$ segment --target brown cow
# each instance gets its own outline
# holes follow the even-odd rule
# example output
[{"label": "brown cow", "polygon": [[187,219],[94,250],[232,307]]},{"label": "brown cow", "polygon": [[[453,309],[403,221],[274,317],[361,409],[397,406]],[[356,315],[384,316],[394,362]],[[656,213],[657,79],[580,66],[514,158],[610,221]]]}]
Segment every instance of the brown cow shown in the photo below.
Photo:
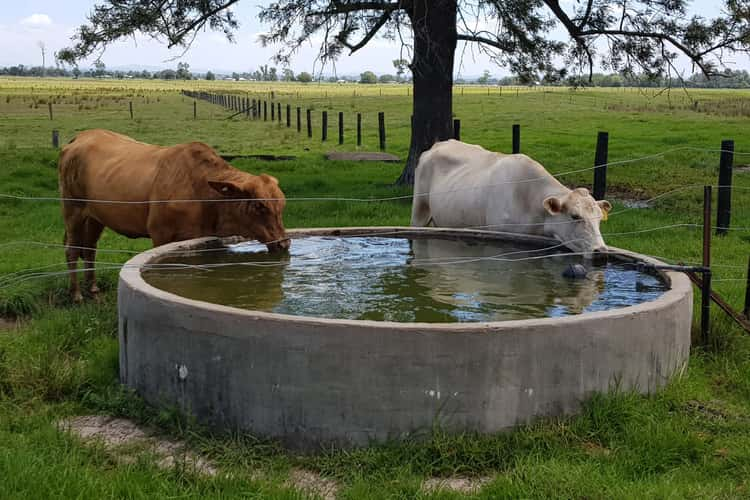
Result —
[{"label": "brown cow", "polygon": [[[282,220],[285,198],[275,178],[264,174],[257,176],[237,170],[219,157],[213,149],[202,143],[196,142],[168,147],[161,147],[138,142],[126,136],[105,130],[88,130],[80,133],[62,150],[59,161],[59,180],[65,229],[66,256],[71,275],[71,293],[75,301],[83,300],[75,273],[78,258],[83,259],[86,268],[85,277],[92,293],[98,292],[93,271],[97,242],[105,226],[129,238],[150,237],[155,246],[171,242],[204,236],[241,236],[258,240],[266,244],[270,251],[281,251],[289,248]],[[218,200],[214,202],[186,202],[180,200]]]}]

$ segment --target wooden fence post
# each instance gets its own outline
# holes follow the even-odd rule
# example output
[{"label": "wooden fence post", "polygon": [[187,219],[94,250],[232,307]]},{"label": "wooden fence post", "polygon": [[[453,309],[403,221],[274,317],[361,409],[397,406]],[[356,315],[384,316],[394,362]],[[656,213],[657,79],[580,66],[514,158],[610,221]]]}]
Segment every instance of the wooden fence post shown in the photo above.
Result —
[{"label": "wooden fence post", "polygon": [[264,100],[263,103],[263,120],[266,121],[267,121],[268,116],[267,113],[267,101]]},{"label": "wooden fence post", "polygon": [[276,107],[274,103],[272,101],[271,103],[271,121],[274,122],[275,120],[275,111]]},{"label": "wooden fence post", "polygon": [[595,200],[602,200],[605,198],[606,188],[606,180],[608,157],[608,132],[601,131],[598,133],[595,159],[593,196]]},{"label": "wooden fence post", "polygon": [[56,130],[52,130],[52,147],[56,149],[59,148],[59,131],[55,129]]},{"label": "wooden fence post", "polygon": [[282,121],[282,114],[281,103],[277,103],[277,118],[280,125]]},{"label": "wooden fence post", "polygon": [[133,105],[131,100],[129,103],[129,108],[130,118],[132,121],[133,117]]},{"label": "wooden fence post", "polygon": [[745,318],[750,319],[750,257],[748,260],[748,268],[746,278],[746,285],[745,302],[743,312]]},{"label": "wooden fence post", "polygon": [[286,106],[286,124],[287,128],[290,128],[291,126],[291,107],[288,103]]},{"label": "wooden fence post", "polygon": [[338,119],[339,145],[342,145],[344,142],[344,116],[343,112],[339,112],[338,117]]},{"label": "wooden fence post", "polygon": [[311,114],[311,110],[307,108],[306,113],[306,118],[307,132],[308,138],[312,138],[312,131]]},{"label": "wooden fence post", "polygon": [[362,142],[362,117],[361,113],[357,113],[357,146],[361,146]]},{"label": "wooden fence post", "polygon": [[386,146],[386,136],[385,125],[384,112],[378,112],[378,120],[379,140],[380,150],[385,152]]},{"label": "wooden fence post", "polygon": [[520,124],[512,124],[512,154],[520,154]]},{"label": "wooden fence post", "polygon": [[726,235],[731,221],[731,210],[732,180],[734,145],[734,140],[724,140],[721,144],[721,151],[719,173],[717,200],[717,220],[716,235]]},{"label": "wooden fence post", "polygon": [[460,119],[454,119],[453,122],[453,131],[454,139],[459,141],[461,140],[460,131]]},{"label": "wooden fence post", "polygon": [[326,141],[327,140],[327,136],[328,118],[327,111],[323,111],[322,114],[322,141]]},{"label": "wooden fence post", "polygon": [[194,100],[193,105],[193,110],[194,120],[197,119],[197,102],[198,101]]},{"label": "wooden fence post", "polygon": [[52,121],[53,119],[53,114],[52,103],[50,102],[48,102],[48,107],[50,120]]},{"label": "wooden fence post", "polygon": [[296,117],[297,131],[298,133],[301,132],[301,109],[300,107],[296,107]]}]

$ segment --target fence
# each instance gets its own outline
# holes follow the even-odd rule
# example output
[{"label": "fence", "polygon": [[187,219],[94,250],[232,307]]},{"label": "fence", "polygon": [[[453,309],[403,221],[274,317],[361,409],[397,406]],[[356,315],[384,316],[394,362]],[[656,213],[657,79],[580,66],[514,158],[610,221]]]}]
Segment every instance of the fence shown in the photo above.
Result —
[{"label": "fence", "polygon": [[[268,107],[271,107],[271,121],[282,125],[282,103],[277,101],[244,97],[233,95],[216,94],[207,92],[182,90],[183,95],[198,100],[202,100],[225,108],[235,112],[227,117],[228,118],[244,115],[247,119],[268,121]],[[380,150],[385,152],[387,143],[386,139],[385,112],[378,112],[378,141]],[[327,110],[321,112],[320,130],[322,143],[328,141],[328,134],[329,124]],[[337,112],[338,144],[341,145],[345,143],[344,122],[345,116],[343,112]],[[358,147],[362,145],[362,114],[357,112],[357,118],[356,143]],[[308,108],[306,112],[306,129],[308,138],[312,138],[313,132],[312,110]],[[285,104],[285,122],[287,128],[292,128],[291,111],[291,104]],[[301,117],[301,108],[296,106],[296,129],[298,133],[302,134]]]},{"label": "fence", "polygon": [[[706,219],[714,216],[710,209],[705,213],[703,228],[707,227],[718,236],[726,235],[731,230],[745,231],[750,228],[731,226],[732,191],[736,189],[732,184],[732,170],[735,154],[733,141],[725,140],[718,151],[719,169],[718,183],[714,186],[718,195],[716,210],[716,224],[706,226]],[[231,116],[244,115],[247,119],[267,120],[267,108],[270,103],[272,121],[282,124],[282,106],[281,102],[205,93],[194,93],[193,98],[199,98],[211,103],[227,107],[236,113]],[[603,131],[598,134],[592,167],[562,173],[557,176],[591,170],[593,174],[594,197],[601,200],[606,194],[608,168],[659,156],[682,149],[686,150],[697,149],[690,147],[678,148],[646,157],[612,162],[608,161],[609,134]],[[750,275],[740,278],[715,278],[716,274],[712,272],[700,281],[700,286],[709,290],[708,297],[725,310],[726,302],[711,289],[711,284],[734,279],[746,282],[745,306],[742,314],[734,312],[734,316],[747,320],[750,313]],[[341,200],[357,202],[378,202],[401,198],[410,198],[410,195],[403,197],[392,197],[385,199],[366,199],[315,197],[301,199],[289,198],[288,201]],[[511,129],[513,153],[521,152],[520,125],[514,124]],[[629,234],[641,234],[648,231],[660,231],[678,227],[702,227],[695,223],[683,223],[635,231]],[[711,263],[709,245],[708,258],[695,266],[701,272],[722,267],[722,265]],[[379,135],[381,148],[385,149],[386,145],[384,128],[385,118],[382,112],[378,114],[379,129],[383,126],[383,133]],[[327,112],[321,115],[321,140],[327,140]],[[344,142],[343,132],[344,113],[338,112],[339,144]],[[296,107],[297,133],[302,133],[302,108]],[[312,137],[312,112],[308,108],[306,112],[308,137]],[[357,113],[357,143],[361,144],[361,114]],[[285,105],[287,128],[291,128],[291,105]],[[454,134],[460,139],[461,128],[459,120],[454,120]],[[193,117],[197,118],[197,104],[193,101]],[[628,233],[606,233],[605,236],[623,236]],[[703,186],[684,186],[684,189],[698,189]],[[59,136],[53,132],[53,144],[59,140]],[[507,228],[508,224],[503,226],[495,229]],[[417,193],[413,196],[420,196],[424,193]],[[705,298],[702,306],[706,309]],[[58,202],[60,198],[50,198]],[[746,269],[750,272],[750,263]]]}]

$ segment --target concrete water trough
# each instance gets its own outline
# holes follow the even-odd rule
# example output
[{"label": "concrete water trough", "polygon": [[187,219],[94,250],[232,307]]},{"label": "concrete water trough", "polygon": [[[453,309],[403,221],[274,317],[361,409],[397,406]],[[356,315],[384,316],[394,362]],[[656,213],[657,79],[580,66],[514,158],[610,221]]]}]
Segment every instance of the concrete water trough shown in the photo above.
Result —
[{"label": "concrete water trough", "polygon": [[[175,251],[217,248],[227,243],[217,238],[204,238],[161,246],[134,257],[121,269],[118,296],[121,381],[152,404],[177,406],[210,426],[246,431],[279,440],[293,448],[311,448],[323,445],[359,446],[414,435],[438,425],[446,430],[491,433],[540,417],[574,413],[592,393],[614,387],[646,393],[656,390],[684,368],[689,355],[693,292],[688,278],[677,272],[664,272],[659,276],[669,288],[654,300],[626,307],[559,317],[489,322],[423,323],[320,318],[241,309],[185,298],[152,286],[143,279],[142,268]],[[430,237],[487,241],[517,239],[529,244],[549,242],[535,238],[481,231],[405,228],[349,228],[289,231],[290,238],[319,235],[342,237],[389,233],[402,238]],[[652,258],[612,248],[612,259],[660,263]]]}]

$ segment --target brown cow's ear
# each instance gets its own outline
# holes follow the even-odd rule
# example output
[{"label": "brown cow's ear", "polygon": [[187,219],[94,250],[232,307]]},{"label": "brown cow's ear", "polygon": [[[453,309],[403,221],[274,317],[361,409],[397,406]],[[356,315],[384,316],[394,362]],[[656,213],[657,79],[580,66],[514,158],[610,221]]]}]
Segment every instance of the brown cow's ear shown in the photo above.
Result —
[{"label": "brown cow's ear", "polygon": [[239,186],[235,184],[230,182],[218,181],[210,181],[209,179],[208,183],[214,190],[223,196],[228,197],[246,197],[245,194]]},{"label": "brown cow's ear", "polygon": [[544,207],[550,215],[558,215],[562,210],[562,203],[560,199],[554,196],[551,196],[544,199],[543,204]]},{"label": "brown cow's ear", "polygon": [[261,174],[261,176],[260,177],[266,180],[268,180],[277,185],[279,184],[278,179],[274,177],[267,174]]}]

